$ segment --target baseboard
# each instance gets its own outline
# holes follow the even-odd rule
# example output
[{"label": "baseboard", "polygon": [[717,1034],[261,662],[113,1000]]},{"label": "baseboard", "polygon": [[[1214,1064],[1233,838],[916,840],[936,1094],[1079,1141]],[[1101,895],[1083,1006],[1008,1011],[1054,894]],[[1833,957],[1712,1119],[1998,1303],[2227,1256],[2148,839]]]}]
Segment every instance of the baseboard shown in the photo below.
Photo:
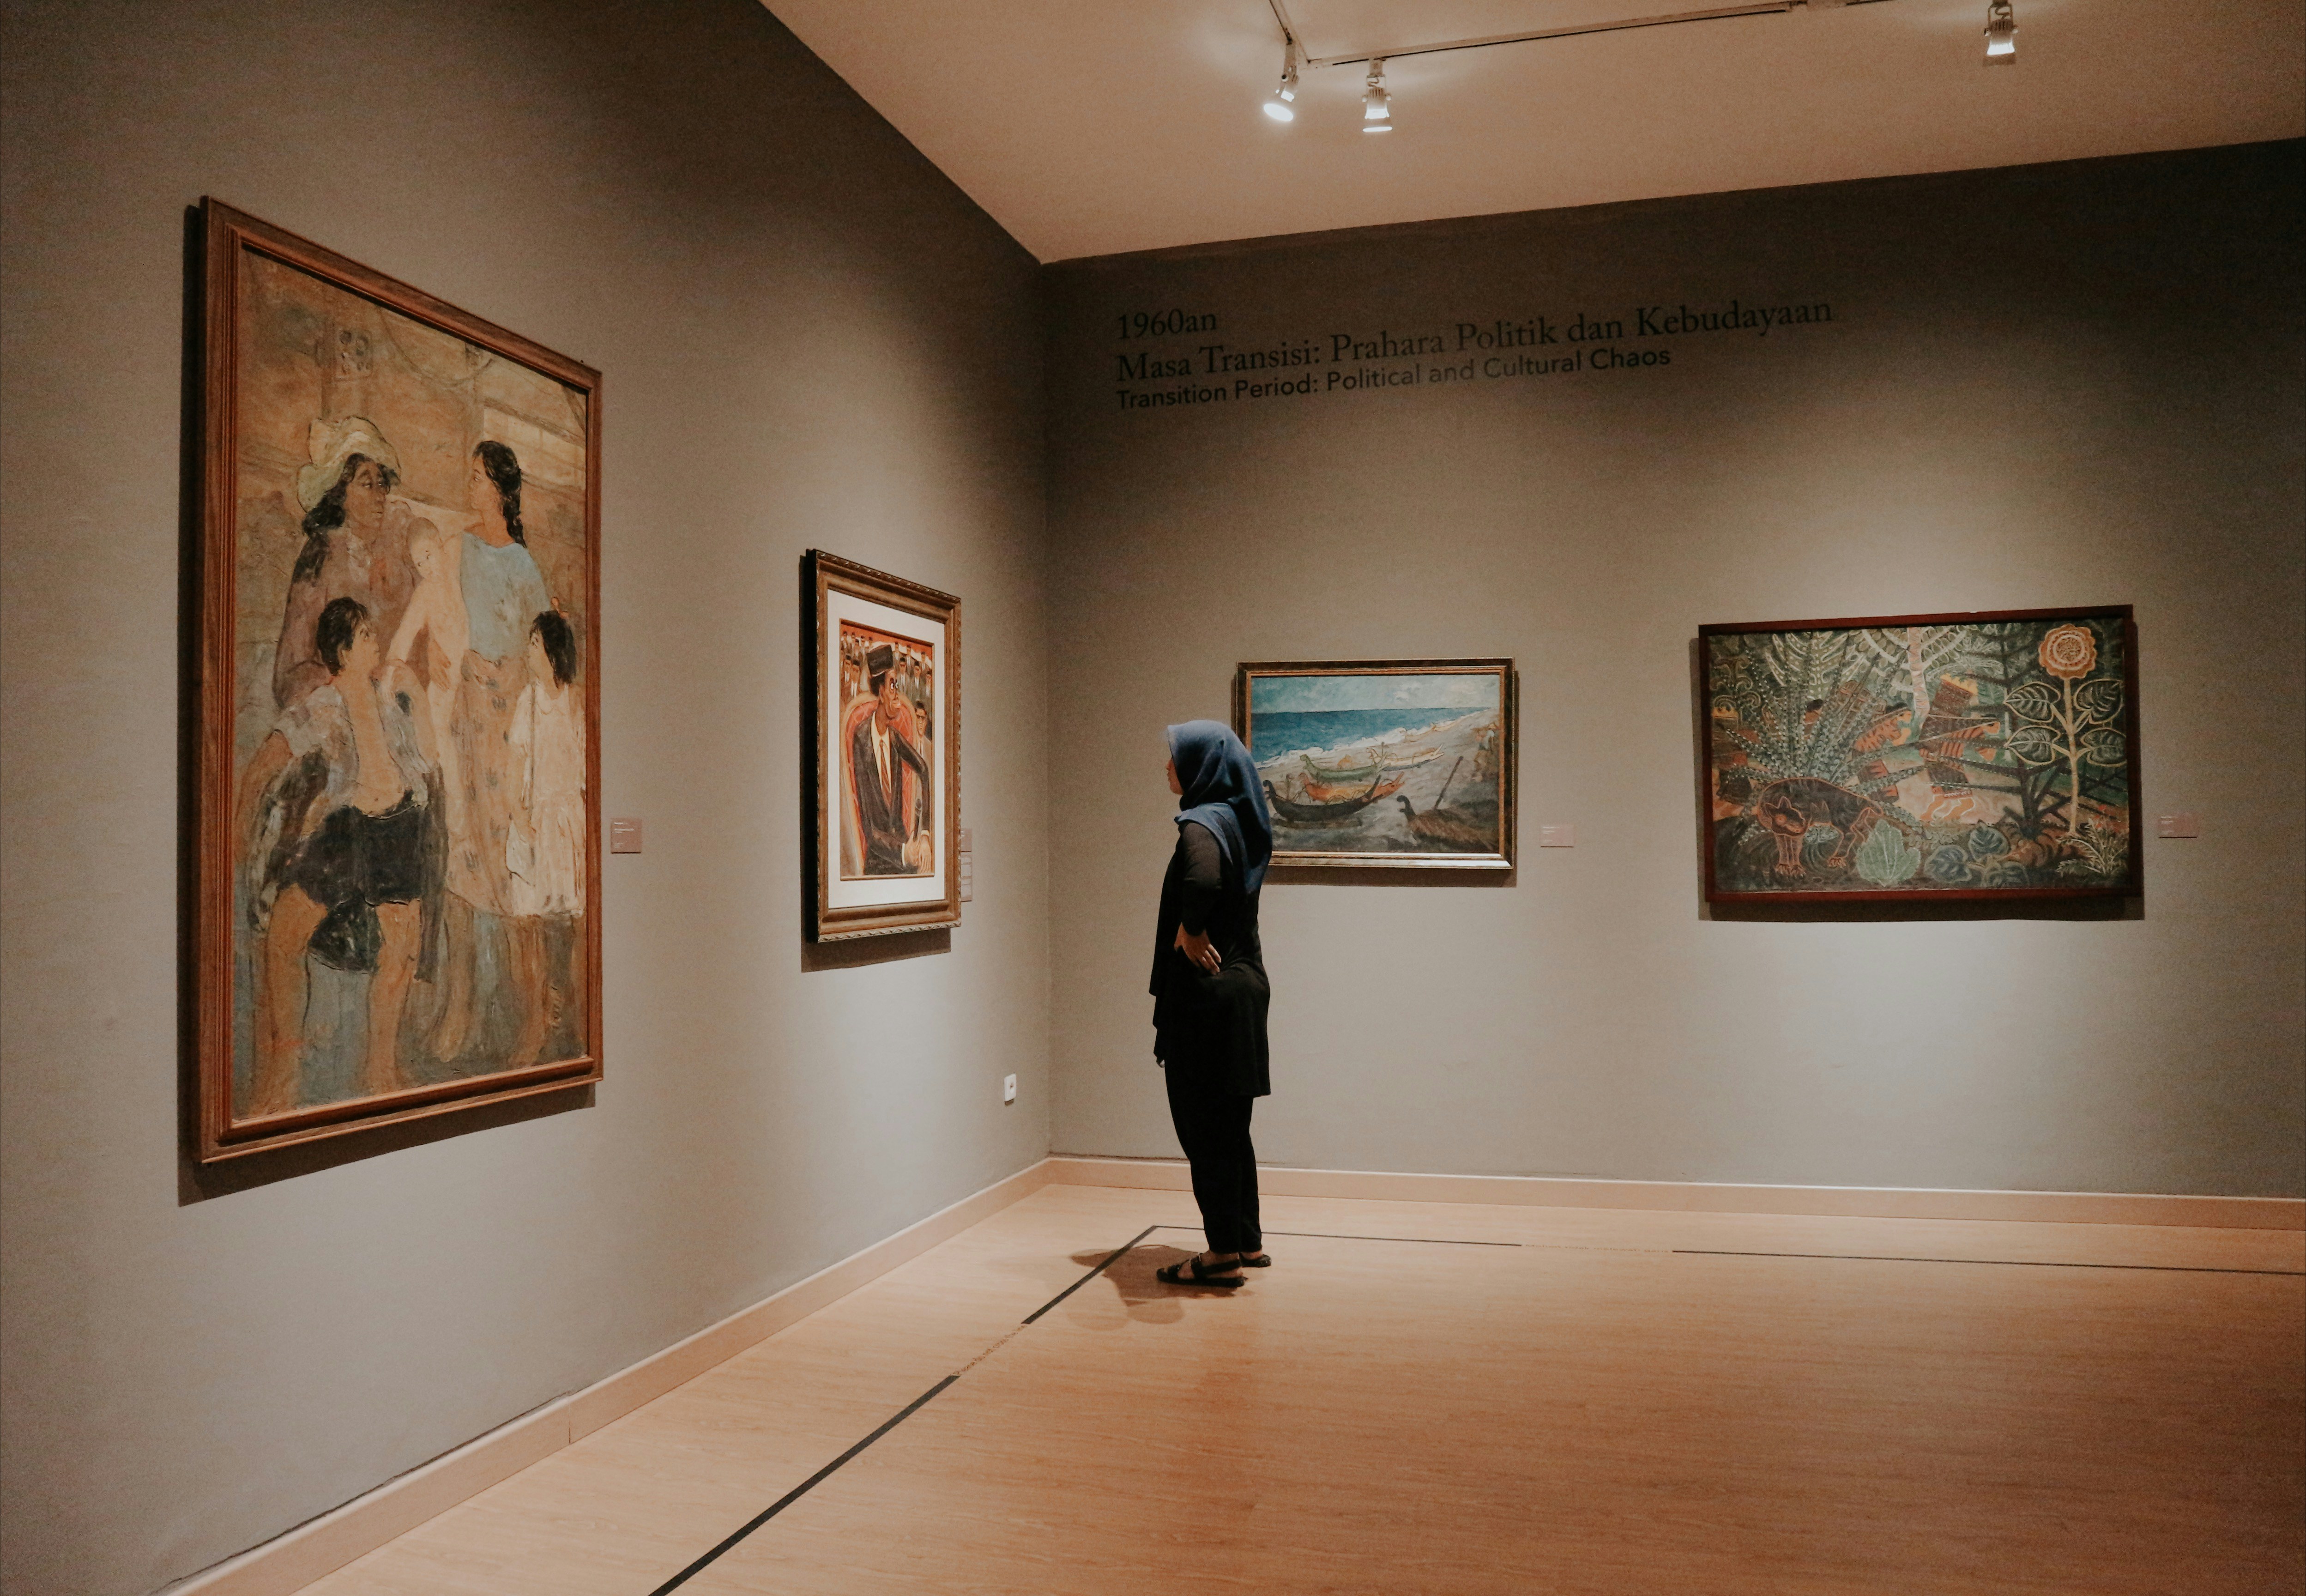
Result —
[{"label": "baseboard", "polygon": [[692,1378],[953,1236],[1050,1182],[1046,1160],[1017,1173],[846,1259],[589,1387],[534,1410],[312,1521],[167,1588],[166,1596],[286,1596]]},{"label": "baseboard", "polygon": [[[1460,1203],[1841,1216],[2023,1221],[2294,1230],[2306,1229],[2306,1199],[2277,1198],[1772,1185],[1482,1175],[1457,1175],[1260,1167],[1260,1191],[1268,1195]],[[1183,1161],[1055,1155],[1047,1162],[1047,1183],[1167,1190],[1190,1189]]]}]

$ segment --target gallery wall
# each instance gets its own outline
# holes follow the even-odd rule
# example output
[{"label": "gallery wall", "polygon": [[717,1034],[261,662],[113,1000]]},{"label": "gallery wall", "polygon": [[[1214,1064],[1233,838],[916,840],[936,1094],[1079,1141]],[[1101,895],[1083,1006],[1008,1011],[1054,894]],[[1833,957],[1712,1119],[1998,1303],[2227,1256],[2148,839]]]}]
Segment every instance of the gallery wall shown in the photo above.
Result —
[{"label": "gallery wall", "polygon": [[[1047,1147],[1041,380],[1033,261],[750,0],[658,4],[380,0],[357,7],[249,0],[228,6],[12,3],[5,30],[4,647],[6,1589],[30,1596],[142,1593],[260,1541],[842,1258],[1039,1158]],[[518,1115],[467,1135],[411,1135],[277,1169],[195,1179],[181,1165],[178,938],[186,209],[209,193],[599,368],[604,374],[602,738],[605,813],[645,820],[645,852],[605,858],[605,1079],[589,1105]],[[962,595],[967,686],[962,821],[976,841],[975,896],[958,931],[810,955],[802,938],[799,559],[815,545]]]},{"label": "gallery wall", "polygon": [[[1521,866],[1511,877],[1276,879],[1265,897],[1277,1092],[1258,1118],[1268,1161],[1331,1167],[1665,1179],[2300,1194],[2306,839],[2294,817],[2306,683],[2296,145],[1667,201],[1038,268],[750,0],[194,7],[25,2],[6,11],[0,363],[0,714],[5,733],[0,1040],[8,1590],[88,1596],[148,1592],[277,1532],[889,1234],[1047,1151],[1173,1156],[1143,996],[1155,890],[1171,839],[1160,727],[1226,713],[1237,660],[1512,654],[1522,669]],[[182,1095],[187,208],[211,193],[603,371],[602,809],[645,821],[646,851],[604,860],[606,1081],[589,1097],[218,1175],[184,1163]],[[1708,914],[1698,888],[1690,644],[1701,622],[2113,602],[2138,606],[2145,812],[2199,811],[2199,840],[2148,842],[2143,900],[2096,911]],[[956,933],[812,952],[801,935],[798,559],[816,545],[964,597],[964,813],[976,841],[975,898]],[[1205,348],[1309,348],[1313,392],[1253,397],[1199,371]],[[1830,305],[1804,325],[1650,332],[1640,315]],[[1472,355],[1466,380],[1332,387],[1331,375],[1461,368],[1501,320],[1554,340]],[[1492,376],[1484,362],[1570,350],[1574,370]],[[1206,327],[1138,339],[1118,318],[1176,311]],[[1188,374],[1123,377],[1121,357],[1151,354]],[[1575,824],[1575,848],[1539,849],[1540,824]],[[1431,336],[1446,359],[1387,353]]]},{"label": "gallery wall", "polygon": [[[1050,268],[1052,900],[1059,1152],[1174,1156],[1144,997],[1157,885],[1174,834],[1161,773],[1164,723],[1226,714],[1237,661],[1512,655],[1521,670],[1520,866],[1512,879],[1277,878],[1263,893],[1276,1088],[1256,1122],[1260,1157],[1295,1166],[1724,1182],[2299,1195],[2306,1042],[2302,903],[2302,437],[2299,147],[2287,145],[1595,208],[1075,262]],[[2144,897],[2123,910],[1707,913],[1700,885],[1691,649],[1701,623],[2122,603],[2137,607],[2145,813],[2199,812],[2199,839],[2147,841]],[[1215,350],[1277,352],[1278,367],[1225,372]],[[1543,824],[1575,825],[1574,848],[1536,847]]]}]

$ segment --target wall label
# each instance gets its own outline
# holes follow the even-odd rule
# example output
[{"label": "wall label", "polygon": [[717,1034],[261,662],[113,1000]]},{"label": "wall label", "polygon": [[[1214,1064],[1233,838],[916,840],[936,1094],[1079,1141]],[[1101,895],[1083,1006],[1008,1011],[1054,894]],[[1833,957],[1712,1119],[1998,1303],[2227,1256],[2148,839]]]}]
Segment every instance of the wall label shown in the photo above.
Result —
[{"label": "wall label", "polygon": [[[1656,303],[1606,312],[1580,312],[1454,320],[1422,329],[1335,329],[1246,346],[1208,340],[1182,348],[1116,350],[1111,357],[1117,399],[1123,411],[1157,410],[1180,405],[1291,398],[1528,378],[1601,378],[1661,370],[1673,364],[1673,346],[1651,341],[1738,333],[1766,339],[1773,331],[1828,324],[1836,320],[1831,302],[1754,303],[1738,296],[1722,303]],[[1123,343],[1217,329],[1216,314],[1176,312],[1157,317],[1123,312],[1115,318]]]}]

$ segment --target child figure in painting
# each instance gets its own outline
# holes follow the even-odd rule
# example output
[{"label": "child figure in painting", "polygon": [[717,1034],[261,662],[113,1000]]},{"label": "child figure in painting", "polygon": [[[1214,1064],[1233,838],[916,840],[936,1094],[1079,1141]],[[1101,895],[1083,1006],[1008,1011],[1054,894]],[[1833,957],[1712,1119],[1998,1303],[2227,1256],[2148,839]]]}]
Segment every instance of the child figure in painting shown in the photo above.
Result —
[{"label": "child figure in painting", "polygon": [[380,1095],[406,1086],[397,1053],[398,1027],[420,945],[430,788],[425,729],[406,696],[379,679],[389,670],[365,605],[340,596],[322,608],[315,627],[315,653],[329,678],[284,710],[242,778],[237,808],[243,858],[264,860],[253,899],[260,931],[257,1037],[252,1114],[289,1113],[308,1097],[303,1070],[310,958],[342,971],[369,973],[365,1046],[356,1087],[358,1095]]},{"label": "child figure in painting", "polygon": [[470,629],[461,584],[462,536],[454,530],[444,532],[430,521],[421,521],[414,527],[409,543],[410,559],[415,573],[415,585],[386,654],[390,664],[408,664],[422,684],[423,707],[440,772],[444,820],[451,834],[461,834],[462,785],[451,730],[457,695],[458,670],[469,644]]},{"label": "child figure in painting", "polygon": [[564,1011],[568,981],[554,978],[546,945],[551,926],[569,925],[581,908],[586,832],[585,721],[580,696],[572,685],[576,663],[575,633],[565,617],[551,610],[534,617],[526,642],[526,680],[515,710],[509,734],[521,784],[505,849],[510,885],[506,908],[517,980],[529,1004],[512,1056],[517,1063],[535,1062]]}]

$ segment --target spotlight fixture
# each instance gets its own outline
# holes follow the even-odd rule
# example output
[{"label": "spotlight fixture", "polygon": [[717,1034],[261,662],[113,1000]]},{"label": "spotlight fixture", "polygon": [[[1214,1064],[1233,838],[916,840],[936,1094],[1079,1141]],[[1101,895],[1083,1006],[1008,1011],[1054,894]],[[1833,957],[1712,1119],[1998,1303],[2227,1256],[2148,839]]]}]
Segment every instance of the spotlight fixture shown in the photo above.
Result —
[{"label": "spotlight fixture", "polygon": [[1294,39],[1291,38],[1285,47],[1285,63],[1278,87],[1262,107],[1265,115],[1277,122],[1286,124],[1294,120],[1295,114],[1293,104],[1296,97],[1299,84],[1299,61]]},{"label": "spotlight fixture", "polygon": [[2016,26],[2012,0],[1988,0],[1986,26],[1984,33],[1987,41],[1986,58],[1987,64],[2014,63]]},{"label": "spotlight fixture", "polygon": [[1363,99],[1363,123],[1362,131],[1365,133],[1380,133],[1391,131],[1389,97],[1384,86],[1384,57],[1374,57],[1370,61]]}]

